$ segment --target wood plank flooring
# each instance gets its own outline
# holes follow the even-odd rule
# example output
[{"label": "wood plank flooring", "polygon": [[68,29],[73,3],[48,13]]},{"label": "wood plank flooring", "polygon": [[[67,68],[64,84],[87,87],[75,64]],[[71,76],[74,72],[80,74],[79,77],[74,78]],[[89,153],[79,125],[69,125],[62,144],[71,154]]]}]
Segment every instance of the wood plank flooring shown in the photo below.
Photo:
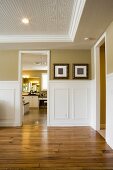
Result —
[{"label": "wood plank flooring", "polygon": [[36,124],[45,125],[46,127],[47,121],[47,110],[45,107],[44,109],[42,108],[43,109],[30,108],[30,110],[26,115],[25,113],[24,119],[24,123],[23,121],[24,125],[31,125]]},{"label": "wood plank flooring", "polygon": [[[103,170],[108,169],[113,170],[113,150],[108,146],[103,138],[95,131],[89,127],[46,127],[46,124],[40,120],[38,124],[24,125],[18,128],[0,128],[0,170],[58,170]],[[42,114],[41,117],[42,120]]]}]

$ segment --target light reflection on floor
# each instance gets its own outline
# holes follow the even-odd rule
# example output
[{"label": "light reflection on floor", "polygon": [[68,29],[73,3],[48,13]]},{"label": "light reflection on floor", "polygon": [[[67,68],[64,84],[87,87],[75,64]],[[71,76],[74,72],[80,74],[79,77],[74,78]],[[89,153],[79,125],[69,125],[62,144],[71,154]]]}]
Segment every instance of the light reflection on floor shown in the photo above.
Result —
[{"label": "light reflection on floor", "polygon": [[23,125],[39,125],[46,126],[47,124],[47,109],[30,109],[30,110],[26,115],[25,113],[24,118]]}]

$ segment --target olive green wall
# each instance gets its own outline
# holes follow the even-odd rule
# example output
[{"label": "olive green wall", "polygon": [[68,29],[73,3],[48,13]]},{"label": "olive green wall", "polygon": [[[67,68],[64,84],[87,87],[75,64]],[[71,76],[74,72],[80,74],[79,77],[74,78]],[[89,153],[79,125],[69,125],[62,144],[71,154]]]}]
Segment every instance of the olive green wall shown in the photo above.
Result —
[{"label": "olive green wall", "polygon": [[103,124],[105,124],[106,120],[106,80],[105,76],[106,78],[105,74],[106,76],[105,65],[105,46],[101,46],[100,49],[100,122],[101,126]]},{"label": "olive green wall", "polygon": [[17,81],[18,79],[18,51],[10,50],[12,51],[8,50],[10,51],[0,51],[0,81]]},{"label": "olive green wall", "polygon": [[79,64],[84,63],[89,64],[89,79],[91,79],[91,51],[89,50],[51,50],[51,62],[50,66],[51,68],[50,75],[50,79],[52,80],[54,76],[54,71],[53,64],[58,63],[65,63],[69,64],[69,79],[72,79],[72,64],[77,63],[77,64],[81,63]]},{"label": "olive green wall", "polygon": [[113,73],[113,21],[107,29],[106,34],[106,47],[107,51],[106,49],[107,59],[107,74]]}]

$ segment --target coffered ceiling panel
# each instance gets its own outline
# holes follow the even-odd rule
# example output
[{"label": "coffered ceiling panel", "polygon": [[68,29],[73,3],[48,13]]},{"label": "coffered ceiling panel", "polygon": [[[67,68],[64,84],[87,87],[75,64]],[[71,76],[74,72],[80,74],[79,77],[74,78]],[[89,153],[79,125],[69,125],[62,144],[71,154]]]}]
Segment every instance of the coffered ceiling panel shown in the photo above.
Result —
[{"label": "coffered ceiling panel", "polygon": [[[76,0],[0,0],[0,35],[64,35],[68,34],[70,26],[71,18],[73,10],[73,7]],[[28,18],[30,23],[28,25],[24,25],[21,21],[24,16]]]}]

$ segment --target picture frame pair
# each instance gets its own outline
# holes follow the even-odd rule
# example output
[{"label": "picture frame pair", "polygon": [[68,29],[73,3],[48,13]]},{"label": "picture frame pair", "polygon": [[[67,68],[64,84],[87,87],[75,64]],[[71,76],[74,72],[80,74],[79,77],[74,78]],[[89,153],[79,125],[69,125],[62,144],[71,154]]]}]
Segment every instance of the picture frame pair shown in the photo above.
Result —
[{"label": "picture frame pair", "polygon": [[[88,79],[88,64],[73,64],[72,67],[72,73],[73,79]],[[54,64],[54,79],[69,79],[69,64]]]}]

